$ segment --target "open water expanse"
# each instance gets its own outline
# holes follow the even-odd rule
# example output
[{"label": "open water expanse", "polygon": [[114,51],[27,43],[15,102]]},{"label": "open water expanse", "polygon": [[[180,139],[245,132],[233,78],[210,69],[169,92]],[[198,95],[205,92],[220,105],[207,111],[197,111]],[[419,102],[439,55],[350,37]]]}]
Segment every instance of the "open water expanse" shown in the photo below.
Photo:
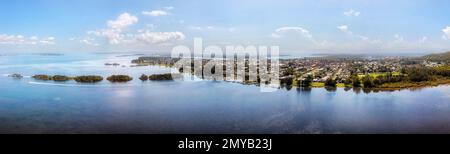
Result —
[{"label": "open water expanse", "polygon": [[[419,89],[388,92],[374,92],[366,93],[361,90],[345,89],[327,90],[323,88],[301,89],[294,88],[288,89],[284,88],[268,93],[261,92],[258,86],[228,82],[200,80],[196,81],[152,81],[142,82],[137,78],[142,74],[157,74],[171,72],[168,68],[154,66],[130,67],[132,59],[138,56],[125,56],[118,54],[70,54],[60,55],[20,54],[18,55],[0,55],[0,133],[450,133],[450,86],[442,86]],[[134,80],[127,83],[113,84],[106,80],[95,84],[80,84],[73,81],[66,82],[38,81],[29,77],[36,74],[63,75],[71,76],[84,75],[101,75],[105,78],[114,74],[124,74],[132,76]],[[7,76],[14,73],[23,74],[23,79],[14,79]],[[124,66],[105,66],[104,63],[118,63]]]}]

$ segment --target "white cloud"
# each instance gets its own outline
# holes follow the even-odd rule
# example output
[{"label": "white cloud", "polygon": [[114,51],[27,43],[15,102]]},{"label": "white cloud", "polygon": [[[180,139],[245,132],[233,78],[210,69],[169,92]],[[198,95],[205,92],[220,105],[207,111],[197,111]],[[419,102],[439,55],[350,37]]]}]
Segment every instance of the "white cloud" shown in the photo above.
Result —
[{"label": "white cloud", "polygon": [[281,36],[281,34],[283,34],[291,32],[299,33],[303,36],[307,38],[312,38],[312,36],[309,31],[301,27],[283,27],[276,29],[274,34],[271,35],[274,36]]},{"label": "white cloud", "polygon": [[83,38],[71,38],[68,40],[75,41],[76,41],[80,43],[92,46],[100,46],[100,44],[95,42],[95,39],[91,37],[87,37]]},{"label": "white cloud", "polygon": [[88,34],[92,34],[101,37],[105,37],[111,45],[112,44],[118,44],[122,41],[124,36],[121,33],[121,31],[119,31],[112,29],[104,29],[100,30],[94,31],[89,31]]},{"label": "white cloud", "polygon": [[44,38],[39,40],[39,44],[46,45],[51,45],[55,44],[55,38],[53,37],[46,37],[48,38]]},{"label": "white cloud", "polygon": [[[106,38],[110,44],[122,44],[139,43],[162,44],[171,41],[181,40],[185,39],[185,35],[182,33],[177,31],[173,32],[152,32],[158,26],[151,24],[146,24],[144,29],[139,29],[132,33],[124,30],[134,24],[138,22],[138,18],[127,13],[123,13],[123,14],[119,16],[116,20],[108,21],[107,26],[109,28],[95,31],[89,31],[88,34]],[[99,44],[95,42],[94,38],[87,37],[82,39],[78,39],[79,42],[90,45],[99,46]]]},{"label": "white cloud", "polygon": [[163,10],[155,10],[151,11],[143,11],[142,14],[144,15],[157,17],[158,16],[164,16],[169,15],[169,13]]},{"label": "white cloud", "polygon": [[360,12],[358,11],[356,11],[352,9],[343,13],[345,16],[350,16],[348,17],[355,16],[356,17],[360,15]]},{"label": "white cloud", "polygon": [[163,9],[148,11],[143,11],[142,13],[143,15],[156,17],[161,16],[165,16],[170,15],[170,12],[169,11],[174,9],[174,7],[172,6],[165,6],[167,7],[163,7]]},{"label": "white cloud", "polygon": [[191,26],[190,29],[195,30],[213,30],[217,28],[213,26],[199,27],[201,26],[199,26]]},{"label": "white cloud", "polygon": [[40,38],[36,36],[32,36],[28,38],[21,35],[14,35],[0,34],[0,44],[17,45],[52,45],[56,44],[55,41],[56,39],[53,37],[48,37]]},{"label": "white cloud", "polygon": [[191,26],[190,28],[194,30],[202,30],[202,28],[198,26]]},{"label": "white cloud", "polygon": [[343,32],[353,37],[356,37],[360,39],[360,40],[365,42],[366,43],[374,44],[378,44],[382,42],[379,40],[373,40],[366,36],[355,34],[350,30],[349,26],[345,25],[341,25],[336,28]]},{"label": "white cloud", "polygon": [[95,31],[89,31],[88,34],[92,34],[98,36],[107,38],[109,43],[112,44],[119,44],[122,40],[123,42],[124,35],[122,34],[124,29],[138,22],[139,19],[135,16],[131,15],[127,13],[123,13],[115,20],[111,20],[107,22],[108,29],[104,29]]},{"label": "white cloud", "polygon": [[450,38],[450,26],[448,26],[445,28],[441,30],[444,32],[444,35],[441,37],[445,40],[449,40]]},{"label": "white cloud", "polygon": [[80,40],[80,42],[85,44],[94,46],[98,46],[100,45],[96,43],[92,43],[90,40],[86,39],[82,39],[84,40]]},{"label": "white cloud", "polygon": [[235,32],[236,30],[236,28],[232,27],[228,28],[228,31],[231,32]]},{"label": "white cloud", "polygon": [[168,6],[163,8],[166,10],[173,10],[175,8],[172,6]]},{"label": "white cloud", "polygon": [[342,26],[338,26],[337,28],[342,31],[344,32],[348,31],[348,26],[346,25],[340,25]]},{"label": "white cloud", "polygon": [[183,40],[185,39],[185,35],[182,33],[177,31],[175,32],[155,32],[147,31],[136,35],[135,38],[139,41],[146,43],[156,44],[170,41]]},{"label": "white cloud", "polygon": [[116,20],[112,20],[108,21],[107,25],[109,25],[107,26],[113,29],[123,29],[138,22],[138,18],[135,16],[133,16],[128,13],[124,13],[120,15],[119,16]]},{"label": "white cloud", "polygon": [[[370,37],[358,34],[352,31],[351,27],[347,25],[342,25],[335,27],[349,36],[347,39],[331,39],[333,41],[321,40],[313,36],[310,31],[301,27],[284,27],[276,29],[270,36],[274,38],[281,38],[285,39],[278,43],[284,44],[285,48],[292,50],[317,51],[324,52],[328,52],[333,51],[345,53],[352,52],[364,53],[371,52],[389,52],[393,51],[398,52],[409,52],[416,51],[420,52],[427,51],[436,51],[445,50],[450,47],[447,43],[447,45],[432,41],[428,41],[428,37],[424,36],[420,37],[413,41],[409,41],[405,38],[399,34],[393,35],[393,39],[384,41],[380,39]],[[299,33],[310,40],[312,42],[304,42],[297,39],[287,38],[283,38],[286,34],[290,34],[292,33]],[[446,34],[444,38],[447,38]],[[450,31],[450,28],[447,29]]]}]

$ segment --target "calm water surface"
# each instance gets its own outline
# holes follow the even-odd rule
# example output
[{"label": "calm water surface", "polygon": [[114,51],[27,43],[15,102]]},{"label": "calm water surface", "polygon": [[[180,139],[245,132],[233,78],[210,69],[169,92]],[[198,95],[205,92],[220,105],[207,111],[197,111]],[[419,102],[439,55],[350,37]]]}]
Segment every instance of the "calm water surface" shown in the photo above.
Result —
[{"label": "calm water surface", "polygon": [[[334,91],[328,91],[322,88],[307,90],[293,88],[289,90],[284,88],[272,93],[261,93],[258,86],[216,81],[188,81],[142,82],[137,79],[142,73],[149,74],[165,73],[171,71],[167,68],[159,67],[129,67],[131,59],[137,56],[124,57],[113,54],[84,54],[55,56],[49,55],[31,55],[4,55],[0,57],[0,133],[450,133],[450,86],[441,86],[411,91],[407,90],[391,92],[366,93],[350,90],[338,89]],[[106,76],[114,74],[130,74],[136,79],[123,84],[113,84],[106,81],[95,84],[78,84],[72,81],[62,83],[37,81],[30,78],[33,74],[67,75],[71,76],[95,74]],[[13,73],[19,73],[25,76],[22,80],[16,80],[6,76]],[[104,66],[104,63],[115,63],[119,63],[127,67]]]}]

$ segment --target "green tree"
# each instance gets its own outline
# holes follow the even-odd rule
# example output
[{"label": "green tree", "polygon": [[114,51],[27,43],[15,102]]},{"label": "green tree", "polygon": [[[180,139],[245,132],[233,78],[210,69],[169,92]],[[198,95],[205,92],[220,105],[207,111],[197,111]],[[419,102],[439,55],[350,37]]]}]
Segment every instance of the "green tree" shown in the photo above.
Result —
[{"label": "green tree", "polygon": [[410,81],[417,82],[426,81],[431,79],[432,72],[428,69],[424,67],[413,67],[415,68],[410,68],[406,70],[407,73]]},{"label": "green tree", "polygon": [[370,75],[366,75],[362,80],[363,80],[364,87],[367,88],[371,88],[375,86],[371,76]]},{"label": "green tree", "polygon": [[356,75],[355,74],[352,78],[353,87],[361,87],[361,82],[358,76]]},{"label": "green tree", "polygon": [[331,78],[328,78],[325,82],[325,86],[332,87],[336,87],[336,81]]},{"label": "green tree", "polygon": [[285,78],[280,78],[280,83],[288,86],[291,86],[293,82],[293,78],[291,77],[283,77]]},{"label": "green tree", "polygon": [[298,83],[300,87],[310,87],[312,83],[313,79],[314,78],[310,75],[308,75],[305,79]]},{"label": "green tree", "polygon": [[347,77],[349,78],[345,79],[344,84],[347,86],[352,84],[352,78],[351,77]]},{"label": "green tree", "polygon": [[378,78],[373,79],[373,83],[375,86],[382,85],[383,84],[381,80],[377,77]]}]

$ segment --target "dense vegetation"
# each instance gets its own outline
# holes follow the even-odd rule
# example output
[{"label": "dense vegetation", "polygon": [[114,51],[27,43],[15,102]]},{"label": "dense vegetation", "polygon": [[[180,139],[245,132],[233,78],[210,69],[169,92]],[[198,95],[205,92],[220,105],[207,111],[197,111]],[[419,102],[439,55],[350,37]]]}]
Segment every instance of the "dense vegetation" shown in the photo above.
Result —
[{"label": "dense vegetation", "polygon": [[56,75],[52,77],[52,80],[55,81],[61,82],[71,80],[71,78],[66,76],[60,75]]},{"label": "dense vegetation", "polygon": [[450,77],[450,66],[439,66],[441,67],[437,67],[433,69],[433,73],[436,75],[438,75],[446,77]]},{"label": "dense vegetation", "polygon": [[349,84],[352,83],[353,87],[375,88],[380,87],[385,87],[394,85],[399,85],[399,83],[403,83],[409,85],[409,87],[413,87],[414,85],[421,86],[428,82],[435,81],[439,79],[446,79],[450,78],[450,67],[448,66],[437,67],[433,68],[420,66],[411,67],[402,69],[401,73],[395,75],[389,72],[382,75],[378,75],[374,77],[370,75],[366,75],[362,78],[355,75],[345,81],[345,84]]},{"label": "dense vegetation", "polygon": [[113,82],[127,82],[132,80],[133,78],[129,76],[125,75],[111,75],[113,76],[109,76],[107,79],[108,81]]},{"label": "dense vegetation", "polygon": [[418,65],[414,65],[416,66],[403,68],[400,72],[373,73],[367,74],[354,74],[338,83],[337,81],[338,79],[329,78],[324,82],[313,82],[313,77],[310,75],[305,78],[301,80],[296,79],[291,77],[285,77],[280,79],[280,83],[287,86],[294,85],[301,87],[323,87],[327,88],[340,87],[353,87],[357,88],[359,87],[373,89],[387,89],[392,88],[396,89],[416,87],[431,86],[442,84],[450,84],[450,66],[428,67]]},{"label": "dense vegetation", "polygon": [[51,76],[47,75],[35,75],[31,77],[37,80],[50,80],[53,78]]},{"label": "dense vegetation", "polygon": [[336,81],[331,78],[328,78],[325,82],[324,86],[325,85],[327,87],[336,87],[337,85]]},{"label": "dense vegetation", "polygon": [[73,78],[76,82],[91,83],[99,82],[103,80],[103,77],[99,76],[91,75],[87,76],[78,76]]},{"label": "dense vegetation", "polygon": [[280,84],[283,85],[288,85],[288,86],[292,85],[293,81],[293,77],[289,77],[291,76],[288,77],[280,78]]}]

